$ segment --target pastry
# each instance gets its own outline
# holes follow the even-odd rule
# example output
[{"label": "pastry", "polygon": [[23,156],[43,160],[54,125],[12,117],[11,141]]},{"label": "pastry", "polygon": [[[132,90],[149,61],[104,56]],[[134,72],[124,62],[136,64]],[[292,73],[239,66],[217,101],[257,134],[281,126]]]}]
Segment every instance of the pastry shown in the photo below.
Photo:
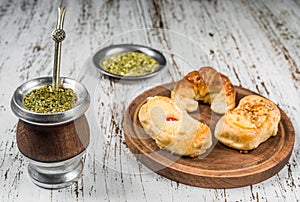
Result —
[{"label": "pastry", "polygon": [[238,106],[234,109],[226,113],[218,122],[215,129],[215,136],[219,141],[228,146],[239,150],[244,151],[251,150],[258,147],[261,143],[266,141],[269,137],[277,135],[278,125],[280,118],[280,112],[277,106],[269,100],[260,96],[256,95],[250,95],[241,99]]},{"label": "pastry", "polygon": [[215,113],[223,114],[227,111],[232,110],[235,106],[235,91],[234,87],[229,78],[213,69],[212,67],[203,67],[198,71],[193,71],[189,73],[181,80],[176,84],[173,91],[171,95],[172,99],[176,100],[181,106],[189,112],[197,111],[198,105],[198,101],[202,101],[205,103],[210,103],[212,111],[217,112]]},{"label": "pastry", "polygon": [[196,157],[204,153],[207,149],[211,147],[212,143],[212,137],[210,129],[208,126],[198,121],[193,118],[175,102],[171,98],[160,96],[153,97],[149,97],[146,103],[142,105],[139,111],[138,117],[140,122],[143,127],[145,132],[155,140],[156,144],[160,147],[168,150],[174,153],[185,156]]}]

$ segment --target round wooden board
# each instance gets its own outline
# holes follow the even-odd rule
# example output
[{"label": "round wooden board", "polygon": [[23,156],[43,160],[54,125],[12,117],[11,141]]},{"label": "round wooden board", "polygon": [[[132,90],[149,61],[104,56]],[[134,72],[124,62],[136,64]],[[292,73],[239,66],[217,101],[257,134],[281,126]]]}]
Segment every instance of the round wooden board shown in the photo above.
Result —
[{"label": "round wooden board", "polygon": [[[190,185],[207,188],[229,188],[240,187],[257,183],[267,179],[279,172],[285,166],[289,159],[292,152],[295,139],[295,133],[291,122],[287,115],[280,109],[281,114],[281,118],[277,135],[270,138],[255,149],[246,154],[242,154],[237,150],[228,147],[214,139],[215,145],[205,156],[198,158],[181,157],[177,155],[172,154],[168,151],[160,149],[153,140],[145,133],[140,124],[137,116],[141,105],[145,103],[147,97],[158,95],[170,97],[171,90],[175,84],[173,83],[155,87],[146,91],[137,97],[129,106],[124,115],[124,120],[123,124],[126,143],[132,153],[147,167],[159,174],[175,181]],[[190,114],[195,118],[209,125],[213,134],[215,124],[221,116],[211,112],[209,105],[199,102],[199,111]],[[237,96],[236,102],[238,103],[241,98],[247,95],[257,94],[249,90],[236,86]]]}]

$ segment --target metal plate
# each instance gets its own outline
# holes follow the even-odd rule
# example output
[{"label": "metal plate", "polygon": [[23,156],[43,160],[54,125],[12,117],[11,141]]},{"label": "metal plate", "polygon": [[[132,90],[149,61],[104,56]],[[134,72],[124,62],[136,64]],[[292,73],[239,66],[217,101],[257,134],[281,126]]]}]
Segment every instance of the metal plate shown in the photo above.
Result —
[{"label": "metal plate", "polygon": [[[104,48],[100,50],[96,53],[95,54],[92,59],[93,63],[97,69],[99,71],[104,74],[109,76],[115,78],[130,80],[142,79],[151,77],[155,75],[166,66],[166,60],[163,54],[156,50],[146,46],[141,45],[127,44],[121,44],[117,45],[114,45]],[[132,52],[134,51],[143,53],[156,60],[159,64],[159,65],[158,69],[151,73],[145,75],[139,76],[124,76],[111,73],[107,71],[100,65],[102,61],[106,58],[116,54],[127,52]]]}]

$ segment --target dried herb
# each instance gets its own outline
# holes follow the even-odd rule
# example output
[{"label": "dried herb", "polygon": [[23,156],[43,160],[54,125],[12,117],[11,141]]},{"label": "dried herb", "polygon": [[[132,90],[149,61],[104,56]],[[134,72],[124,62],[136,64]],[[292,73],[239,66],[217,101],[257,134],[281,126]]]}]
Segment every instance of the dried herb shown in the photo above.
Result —
[{"label": "dried herb", "polygon": [[100,64],[103,68],[105,70],[109,72],[117,75],[126,76],[140,76],[148,74],[154,72],[159,66],[158,62],[156,60],[145,54],[140,52],[124,52],[126,53],[122,53],[111,56],[103,60]]},{"label": "dried herb", "polygon": [[33,90],[24,97],[23,101],[24,105],[28,110],[39,113],[56,113],[65,111],[70,109],[74,106],[77,101],[77,97],[73,90],[69,88],[59,88],[58,90],[54,90],[51,86],[43,86],[43,87]]}]

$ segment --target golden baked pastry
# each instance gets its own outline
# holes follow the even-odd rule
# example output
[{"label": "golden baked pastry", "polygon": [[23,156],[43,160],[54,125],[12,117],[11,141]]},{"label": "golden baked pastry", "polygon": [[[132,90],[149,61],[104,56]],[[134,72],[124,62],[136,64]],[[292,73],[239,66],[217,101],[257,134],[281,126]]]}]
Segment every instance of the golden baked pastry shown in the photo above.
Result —
[{"label": "golden baked pastry", "polygon": [[274,103],[267,99],[257,95],[250,95],[241,99],[238,106],[234,109],[226,113],[218,122],[215,129],[215,136],[219,141],[228,146],[243,151],[247,150],[251,150],[258,147],[262,142],[266,141],[269,137],[277,135],[278,125],[280,118],[280,112],[278,108]]},{"label": "golden baked pastry", "polygon": [[211,147],[212,143],[212,137],[210,129],[208,126],[199,122],[190,116],[188,114],[186,111],[181,109],[179,105],[168,97],[158,96],[153,97],[149,97],[146,103],[142,105],[139,111],[138,117],[140,122],[143,127],[145,132],[153,138],[158,146],[162,148],[166,149],[174,153],[185,156],[196,157],[204,153],[207,149]]},{"label": "golden baked pastry", "polygon": [[198,107],[198,101],[203,101],[203,102],[211,104],[211,110],[217,113],[223,114],[227,111],[233,109],[235,106],[235,91],[234,87],[229,78],[213,69],[212,67],[203,67],[198,71],[193,71],[189,73],[181,80],[176,84],[172,92],[171,97],[175,100],[180,103],[183,108],[190,112],[196,111]]}]

